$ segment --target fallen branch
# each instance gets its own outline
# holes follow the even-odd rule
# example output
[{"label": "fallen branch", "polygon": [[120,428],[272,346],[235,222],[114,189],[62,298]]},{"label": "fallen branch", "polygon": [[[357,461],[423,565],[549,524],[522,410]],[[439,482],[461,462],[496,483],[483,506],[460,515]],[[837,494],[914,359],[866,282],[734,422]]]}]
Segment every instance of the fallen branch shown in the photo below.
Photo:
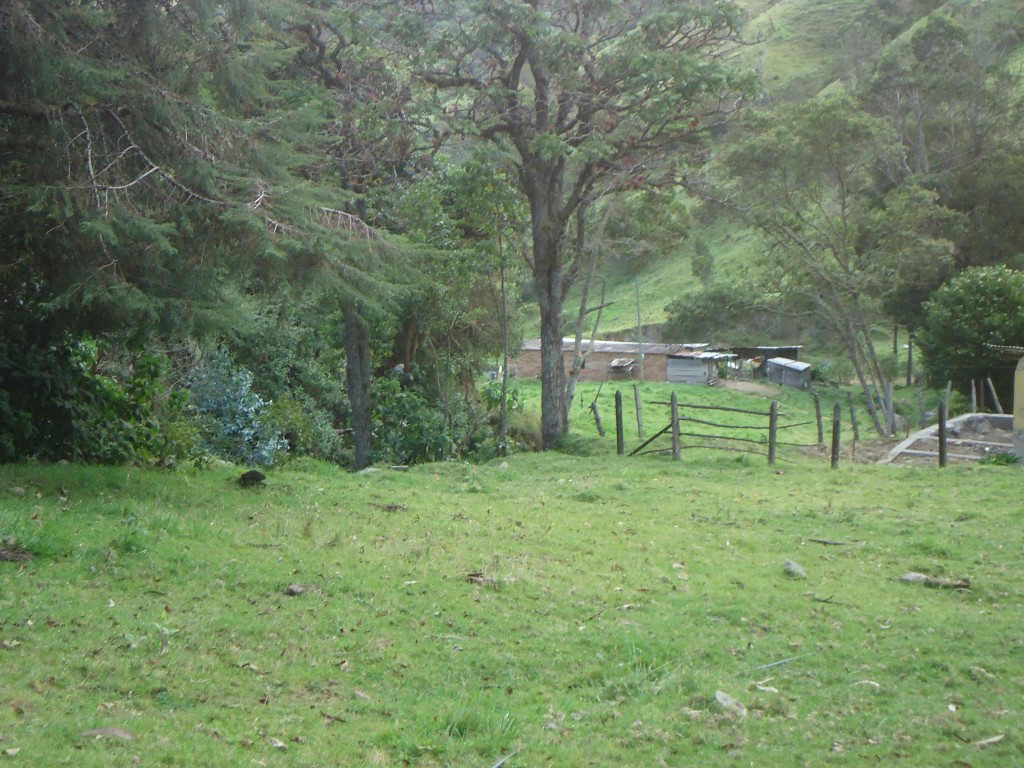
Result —
[{"label": "fallen branch", "polygon": [[910,572],[896,578],[898,582],[921,584],[926,587],[937,588],[966,589],[970,589],[970,580],[966,578],[962,579],[952,579],[941,577],[934,577],[924,574],[916,572]]},{"label": "fallen branch", "polygon": [[494,768],[500,768],[505,765],[505,763],[517,754],[518,754],[519,750],[517,750],[502,758],[491,767]]},{"label": "fallen branch", "polygon": [[763,670],[787,664],[810,655],[809,652],[792,657],[786,658],[781,660],[758,666],[752,668],[756,671]]},{"label": "fallen branch", "polygon": [[810,595],[813,601],[823,603],[840,606],[844,606],[846,604],[835,601],[831,595],[825,598],[818,597],[816,594],[812,593]]},{"label": "fallen branch", "polygon": [[847,546],[850,544],[847,542],[835,541],[831,540],[816,538],[808,538],[807,541],[820,544],[827,546]]},{"label": "fallen branch", "polygon": [[995,736],[971,743],[970,745],[979,749],[983,749],[987,747],[1000,742],[1005,738],[1005,734],[1000,734]]}]

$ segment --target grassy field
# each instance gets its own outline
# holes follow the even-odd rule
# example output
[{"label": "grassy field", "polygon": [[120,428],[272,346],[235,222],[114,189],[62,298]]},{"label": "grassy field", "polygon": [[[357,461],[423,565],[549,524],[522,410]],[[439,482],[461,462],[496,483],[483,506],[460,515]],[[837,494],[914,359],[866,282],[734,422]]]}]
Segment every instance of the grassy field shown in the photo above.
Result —
[{"label": "grassy field", "polygon": [[[1019,585],[1024,541],[1019,469],[1008,467],[899,468],[843,462],[838,469],[792,448],[772,467],[759,455],[692,449],[677,463],[666,456],[617,457],[612,436],[599,441],[590,422],[578,417],[571,453],[519,454],[487,467],[450,463],[355,474],[300,459],[270,473],[264,487],[246,489],[234,482],[241,469],[227,466],[173,471],[57,465],[0,466],[0,538],[7,553],[31,550],[34,560],[0,563],[0,759],[27,766],[364,766],[508,766],[785,766],[808,765],[1004,766],[1024,763],[1024,625]],[[950,581],[969,580],[969,588],[933,588],[898,580],[911,571]],[[796,395],[782,403],[788,418],[801,419],[807,404]],[[743,398],[701,388],[702,397]]]}]

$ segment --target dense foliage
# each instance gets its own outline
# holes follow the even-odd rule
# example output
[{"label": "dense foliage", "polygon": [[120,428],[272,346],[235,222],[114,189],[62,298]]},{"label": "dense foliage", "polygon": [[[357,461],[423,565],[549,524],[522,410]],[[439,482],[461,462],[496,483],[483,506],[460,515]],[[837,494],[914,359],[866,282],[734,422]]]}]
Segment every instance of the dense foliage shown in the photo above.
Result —
[{"label": "dense foliage", "polygon": [[[921,4],[877,4],[855,13],[829,76],[829,98],[795,98],[819,91],[807,80],[774,94],[759,91],[754,67],[744,65],[744,14],[733,3],[496,1],[410,3],[279,0],[136,0],[132,2],[9,0],[0,11],[0,460],[173,461],[213,454],[249,464],[306,454],[347,466],[494,455],[505,449],[510,397],[477,392],[476,381],[518,347],[517,304],[525,298],[541,332],[544,367],[540,441],[551,448],[565,431],[582,354],[564,371],[561,350],[566,328],[580,335],[600,316],[604,287],[658,269],[666,258],[689,258],[692,283],[670,309],[664,334],[728,341],[751,332],[807,335],[823,348],[844,351],[872,409],[892,371],[874,347],[878,325],[923,329],[928,297],[927,375],[957,380],[936,338],[942,284],[969,267],[1024,264],[1020,80],[1007,62],[1021,35],[1011,23],[996,36],[995,9],[936,11]],[[760,232],[742,270],[719,258],[723,232],[746,226]],[[712,202],[695,214],[697,194]]]},{"label": "dense foliage", "polygon": [[[720,144],[703,193],[715,225],[755,230],[765,249],[749,255],[755,270],[715,275],[714,285],[681,298],[668,308],[668,338],[742,338],[760,313],[763,328],[791,328],[820,348],[840,350],[852,367],[873,415],[892,376],[877,346],[879,327],[902,327],[911,333],[925,325],[925,301],[949,279],[970,266],[1018,263],[1024,254],[1019,227],[1011,222],[1019,206],[1021,80],[1006,58],[1014,47],[1010,36],[984,42],[979,34],[996,10],[979,11],[969,32],[964,22],[938,10],[909,32],[906,17],[880,7],[858,18],[859,51],[847,37],[850,70],[843,74],[848,87],[748,115],[743,125]],[[928,379],[944,378],[949,355],[935,342],[926,349]],[[987,340],[970,334],[984,330],[976,326],[960,335],[961,347],[976,349]],[[694,271],[706,270],[707,257],[694,251]],[[978,369],[988,367],[992,356],[983,356]],[[965,373],[949,377],[963,383]]]},{"label": "dense foliage", "polygon": [[925,305],[927,318],[919,337],[919,343],[925,355],[925,373],[932,383],[940,387],[949,381],[962,392],[969,392],[971,380],[980,385],[987,377],[992,379],[1003,402],[1010,402],[1013,390],[1012,378],[1016,362],[992,346],[1024,347],[1024,273],[1000,266],[973,268],[966,270],[941,287]]},{"label": "dense foliage", "polygon": [[[448,280],[464,257],[438,259],[433,246],[402,238],[401,202],[430,177],[431,155],[419,144],[399,73],[383,65],[359,27],[373,17],[356,18],[340,5],[331,20],[303,4],[240,2],[55,3],[20,0],[0,7],[0,173],[0,229],[5,258],[0,270],[0,321],[5,329],[0,365],[3,459],[54,458],[107,461],[146,457],[155,450],[150,430],[162,428],[147,416],[169,400],[162,392],[192,387],[193,435],[203,439],[183,453],[208,450],[240,461],[266,463],[287,449],[360,465],[372,459],[368,386],[375,369],[420,358],[433,329],[422,319],[444,311],[474,331],[443,352],[445,366],[433,380],[460,379],[498,346],[493,299]],[[205,349],[221,346],[241,363],[230,377],[199,366]],[[138,388],[137,362],[152,352],[171,361],[149,390]],[[111,358],[131,361],[109,376],[79,351],[92,341]],[[427,406],[443,412],[444,383],[428,395]],[[234,398],[212,391],[229,381],[241,387]],[[471,272],[481,282],[492,262]]]}]

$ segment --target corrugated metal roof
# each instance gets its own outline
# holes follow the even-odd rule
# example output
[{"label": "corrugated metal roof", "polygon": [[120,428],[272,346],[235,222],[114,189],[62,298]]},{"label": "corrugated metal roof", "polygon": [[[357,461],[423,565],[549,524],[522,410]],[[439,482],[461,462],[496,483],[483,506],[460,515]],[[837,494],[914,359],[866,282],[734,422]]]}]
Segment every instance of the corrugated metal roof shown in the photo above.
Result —
[{"label": "corrugated metal roof", "polygon": [[1020,356],[1024,357],[1024,346],[1000,345],[990,344],[986,344],[987,347],[994,350],[1009,356]]},{"label": "corrugated metal roof", "polygon": [[796,361],[780,357],[768,359],[767,363],[791,370],[801,372],[805,371],[811,367],[810,363]]},{"label": "corrugated metal roof", "polygon": [[[646,355],[661,355],[680,354],[690,350],[698,350],[708,347],[708,343],[690,344],[669,344],[645,342],[638,346],[637,341],[617,341],[595,340],[592,349],[588,340],[584,340],[582,344],[584,351],[590,351],[604,353],[614,353],[626,355],[636,355],[642,353]],[[522,350],[527,351],[538,351],[542,347],[539,339],[524,340]],[[568,352],[574,349],[575,340],[571,338],[564,338],[563,343],[563,352]]]},{"label": "corrugated metal roof", "polygon": [[704,352],[697,350],[692,351],[684,351],[680,353],[669,354],[668,357],[674,359],[693,359],[705,361],[711,361],[732,360],[739,356],[730,353],[716,352]]}]

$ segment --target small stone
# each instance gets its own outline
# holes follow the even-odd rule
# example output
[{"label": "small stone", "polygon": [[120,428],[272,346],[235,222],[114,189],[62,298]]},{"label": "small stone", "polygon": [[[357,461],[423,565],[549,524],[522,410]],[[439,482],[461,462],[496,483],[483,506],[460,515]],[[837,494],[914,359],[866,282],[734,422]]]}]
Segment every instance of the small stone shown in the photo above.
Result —
[{"label": "small stone", "polygon": [[745,718],[748,712],[744,704],[728,694],[722,691],[716,691],[715,697],[716,701],[722,709],[735,715],[741,718]]},{"label": "small stone", "polygon": [[783,566],[784,572],[787,577],[794,579],[807,579],[807,571],[798,563],[788,559]]}]

